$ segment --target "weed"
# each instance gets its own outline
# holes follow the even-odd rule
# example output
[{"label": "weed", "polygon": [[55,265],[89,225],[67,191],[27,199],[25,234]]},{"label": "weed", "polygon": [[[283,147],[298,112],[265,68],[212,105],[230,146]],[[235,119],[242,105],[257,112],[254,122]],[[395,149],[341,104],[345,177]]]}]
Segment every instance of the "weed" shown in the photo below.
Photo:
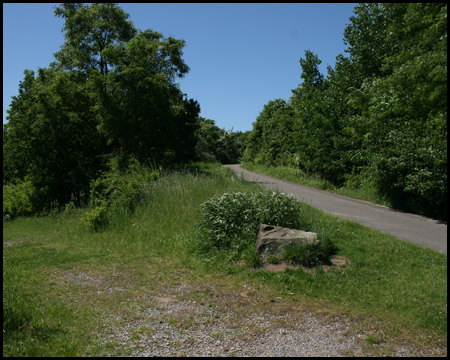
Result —
[{"label": "weed", "polygon": [[307,244],[301,245],[297,244],[293,244],[287,247],[286,248],[283,255],[283,260],[290,264],[312,267],[317,265],[329,263],[329,258],[336,253],[336,246],[328,239],[326,238],[321,240],[315,244]]},{"label": "weed", "polygon": [[381,343],[381,340],[379,336],[377,335],[369,334],[371,335],[367,335],[367,337],[365,339],[366,342],[371,345],[376,345]]}]

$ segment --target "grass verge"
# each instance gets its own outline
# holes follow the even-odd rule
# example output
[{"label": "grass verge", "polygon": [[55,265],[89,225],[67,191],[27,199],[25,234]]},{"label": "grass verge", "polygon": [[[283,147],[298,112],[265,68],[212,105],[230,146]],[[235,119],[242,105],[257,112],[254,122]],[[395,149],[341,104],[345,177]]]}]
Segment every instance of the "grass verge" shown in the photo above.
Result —
[{"label": "grass verge", "polygon": [[264,289],[258,296],[269,301],[275,293],[316,312],[356,319],[362,328],[371,331],[367,346],[369,355],[377,347],[404,343],[422,349],[436,349],[438,355],[446,355],[447,321],[447,259],[445,255],[417,246],[348,221],[334,217],[304,204],[300,204],[303,230],[314,231],[331,239],[338,249],[338,254],[350,259],[350,265],[340,270],[323,271],[319,268],[311,272],[287,269],[276,273],[234,264],[221,252],[211,253],[206,257],[196,256],[194,249],[197,237],[196,225],[200,220],[200,205],[212,196],[230,192],[258,191],[257,186],[237,179],[230,170],[222,168],[217,164],[200,164],[187,171],[178,171],[164,175],[153,184],[148,202],[137,207],[132,215],[115,217],[109,227],[96,233],[89,232],[81,221],[87,210],[79,209],[53,216],[19,218],[3,223],[3,356],[102,356],[119,353],[113,344],[106,344],[103,338],[111,326],[118,326],[123,319],[135,316],[134,308],[146,305],[144,301],[162,289],[184,282],[206,282],[210,285],[230,289],[247,282]]},{"label": "grass verge", "polygon": [[347,186],[337,187],[328,181],[320,178],[321,177],[306,174],[297,169],[284,166],[276,166],[274,167],[246,162],[241,164],[241,167],[245,169],[288,181],[302,185],[309,186],[318,189],[340,194],[346,196],[390,207],[392,206],[390,201],[376,193],[372,185],[367,181],[361,181],[358,186]]}]

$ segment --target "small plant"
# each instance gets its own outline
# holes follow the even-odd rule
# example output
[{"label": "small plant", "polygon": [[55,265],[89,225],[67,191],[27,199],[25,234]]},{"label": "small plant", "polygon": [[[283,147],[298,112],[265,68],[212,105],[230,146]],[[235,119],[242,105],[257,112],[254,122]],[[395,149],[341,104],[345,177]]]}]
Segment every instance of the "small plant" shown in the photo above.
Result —
[{"label": "small plant", "polygon": [[272,255],[267,258],[267,262],[271,264],[278,264],[280,263],[280,259],[276,256]]},{"label": "small plant", "polygon": [[216,247],[221,248],[226,248],[230,247],[232,241],[238,238],[243,239],[255,231],[257,224],[255,205],[249,194],[237,192],[238,193],[226,193],[219,197],[215,197],[211,198],[201,205],[201,209],[203,220],[199,225],[199,227],[208,240]]},{"label": "small plant", "polygon": [[370,334],[368,335],[367,335],[366,339],[365,339],[368,344],[372,345],[376,345],[381,343],[382,342],[380,337],[378,335]]},{"label": "small plant", "polygon": [[74,203],[72,202],[70,202],[66,204],[64,210],[65,213],[72,213],[74,212],[76,208]]},{"label": "small plant", "polygon": [[333,244],[329,239],[326,238],[321,240],[317,244],[294,245],[288,246],[285,250],[283,256],[283,260],[290,264],[311,267],[322,264],[328,263],[331,255],[335,254],[336,248]]},{"label": "small plant", "polygon": [[253,247],[247,247],[242,253],[241,258],[247,266],[255,268],[257,268],[261,266],[261,260],[258,255],[258,254]]},{"label": "small plant", "polygon": [[89,230],[96,232],[103,228],[107,225],[108,220],[107,213],[108,208],[107,203],[103,203],[98,206],[91,211],[87,212],[84,218],[82,218],[82,222],[87,226]]},{"label": "small plant", "polygon": [[108,202],[111,208],[120,209],[127,211],[133,212],[136,205],[140,202],[145,201],[150,193],[150,187],[153,182],[159,178],[159,172],[156,170],[151,171],[143,168],[134,167],[124,173],[116,171],[110,171],[105,174],[91,183],[91,203],[94,205],[104,202]]}]

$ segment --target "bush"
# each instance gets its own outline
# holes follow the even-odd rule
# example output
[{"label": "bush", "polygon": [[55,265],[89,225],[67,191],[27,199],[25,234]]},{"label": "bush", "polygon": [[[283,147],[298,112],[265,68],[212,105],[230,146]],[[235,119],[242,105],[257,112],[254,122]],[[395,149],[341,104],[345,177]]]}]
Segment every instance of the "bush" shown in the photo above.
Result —
[{"label": "bush", "polygon": [[28,180],[22,182],[15,185],[3,185],[3,218],[13,218],[19,216],[24,216],[33,214],[36,206],[35,202],[35,198],[36,190],[30,181]]},{"label": "bush", "polygon": [[96,232],[106,227],[108,222],[108,206],[106,203],[102,203],[102,204],[96,207],[91,211],[87,212],[83,218],[82,217],[82,222],[86,225],[89,230]]},{"label": "bush", "polygon": [[110,208],[121,211],[129,212],[133,212],[135,207],[138,203],[143,202],[147,199],[150,192],[151,183],[158,179],[160,175],[158,170],[153,170],[143,166],[135,160],[129,164],[127,169],[123,171],[113,168],[102,176],[91,182],[91,204],[96,206],[106,202]]},{"label": "bush", "polygon": [[[243,259],[247,264],[255,267],[261,264],[255,248],[258,225],[262,223],[276,226],[299,229],[301,225],[301,214],[300,205],[294,196],[277,192],[263,191],[251,193],[226,193],[221,196],[215,196],[209,199],[201,205],[201,213],[202,219],[198,225],[199,231],[198,251],[205,253],[213,251],[225,251],[230,259]],[[337,249],[326,235],[317,244],[299,245],[294,245],[287,247],[281,259],[271,259],[278,261],[282,260],[288,263],[306,266],[314,266],[329,262],[329,257],[335,253]]]},{"label": "bush", "polygon": [[256,228],[261,223],[291,228],[298,228],[300,225],[300,206],[296,199],[293,195],[285,195],[284,193],[267,191],[254,194],[254,200],[257,210],[257,221]]},{"label": "bush", "polygon": [[202,220],[198,225],[204,246],[207,248],[213,247],[219,249],[232,249],[239,255],[249,246],[254,246],[259,224],[264,223],[283,227],[298,228],[300,224],[300,207],[294,196],[275,192],[263,191],[265,192],[247,193],[226,193],[221,196],[212,197],[201,205],[201,210]]},{"label": "bush", "polygon": [[129,214],[134,212],[136,206],[148,200],[150,194],[151,184],[160,177],[159,171],[142,165],[137,160],[131,159],[127,159],[126,168],[119,166],[116,157],[110,161],[110,170],[98,178],[91,182],[91,196],[90,205],[94,207],[92,211],[87,213],[83,221],[87,225],[90,230],[96,231],[108,225],[108,216],[114,214]]}]

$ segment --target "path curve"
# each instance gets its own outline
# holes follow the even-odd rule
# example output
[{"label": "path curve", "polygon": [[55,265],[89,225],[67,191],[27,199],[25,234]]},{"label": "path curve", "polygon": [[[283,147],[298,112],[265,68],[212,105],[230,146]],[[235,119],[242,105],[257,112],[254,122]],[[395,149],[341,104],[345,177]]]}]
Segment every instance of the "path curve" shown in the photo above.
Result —
[{"label": "path curve", "polygon": [[285,193],[294,195],[298,200],[336,216],[347,219],[352,221],[397,237],[404,240],[447,254],[447,225],[426,217],[394,210],[387,207],[329,192],[297,184],[246,170],[237,165],[223,165],[229,168],[239,177],[251,182],[260,184],[268,188],[278,190]]}]

